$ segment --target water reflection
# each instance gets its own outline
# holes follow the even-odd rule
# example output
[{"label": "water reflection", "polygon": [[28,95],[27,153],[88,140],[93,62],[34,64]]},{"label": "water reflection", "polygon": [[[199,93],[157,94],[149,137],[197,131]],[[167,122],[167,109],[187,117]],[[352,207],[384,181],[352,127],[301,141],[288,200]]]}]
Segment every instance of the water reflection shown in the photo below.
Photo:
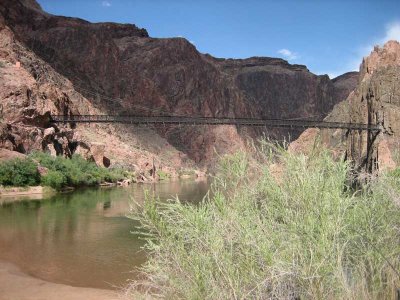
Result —
[{"label": "water reflection", "polygon": [[16,264],[29,274],[46,280],[80,286],[107,288],[123,285],[127,279],[134,277],[132,270],[145,261],[145,255],[140,249],[142,243],[132,232],[135,225],[133,221],[125,217],[131,206],[131,198],[138,202],[143,201],[145,188],[158,195],[162,200],[177,196],[183,201],[195,202],[201,200],[208,190],[208,182],[183,182],[168,182],[151,185],[135,185],[129,188],[104,188],[80,190],[69,194],[61,194],[42,201],[35,200],[2,204],[0,211],[0,259],[9,261]]}]

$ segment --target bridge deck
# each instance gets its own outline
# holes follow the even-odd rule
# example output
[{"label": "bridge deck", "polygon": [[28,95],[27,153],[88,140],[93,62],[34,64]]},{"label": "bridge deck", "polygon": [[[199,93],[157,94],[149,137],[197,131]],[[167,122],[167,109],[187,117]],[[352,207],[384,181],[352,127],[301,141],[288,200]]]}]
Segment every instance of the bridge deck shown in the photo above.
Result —
[{"label": "bridge deck", "polygon": [[373,125],[358,123],[350,123],[332,122],[308,120],[272,119],[238,118],[224,118],[202,117],[188,117],[166,116],[134,116],[128,115],[124,116],[116,115],[72,115],[68,116],[54,115],[51,118],[51,122],[56,123],[117,123],[140,124],[171,124],[194,125],[234,125],[272,127],[297,128],[323,128],[340,129],[376,131],[380,131],[380,127],[377,125]]}]

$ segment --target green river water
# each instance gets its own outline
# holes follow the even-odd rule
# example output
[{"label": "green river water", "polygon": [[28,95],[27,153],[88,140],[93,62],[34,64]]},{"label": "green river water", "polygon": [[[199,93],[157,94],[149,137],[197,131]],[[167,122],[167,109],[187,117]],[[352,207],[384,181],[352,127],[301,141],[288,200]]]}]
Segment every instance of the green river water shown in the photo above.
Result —
[{"label": "green river water", "polygon": [[127,218],[132,202],[132,198],[139,202],[143,201],[145,189],[154,192],[162,201],[178,195],[182,201],[196,202],[201,200],[208,191],[209,185],[206,181],[177,181],[175,182],[164,182],[150,185],[144,184],[135,184],[128,188],[106,188],[84,189],[65,194],[58,194],[48,199],[23,201],[4,203],[0,205],[0,260],[13,263],[21,268],[25,273],[48,281],[76,286],[113,289],[124,286],[129,279],[135,278],[135,267],[140,266],[146,259],[145,253],[140,249],[142,242],[131,232],[135,230],[135,222]]}]

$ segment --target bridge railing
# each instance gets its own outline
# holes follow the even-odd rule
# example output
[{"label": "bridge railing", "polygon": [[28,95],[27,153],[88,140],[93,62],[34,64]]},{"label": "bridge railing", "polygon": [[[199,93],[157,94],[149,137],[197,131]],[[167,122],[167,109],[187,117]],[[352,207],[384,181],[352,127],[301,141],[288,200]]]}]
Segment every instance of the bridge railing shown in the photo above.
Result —
[{"label": "bridge railing", "polygon": [[380,127],[376,125],[357,123],[328,122],[324,121],[306,120],[276,119],[242,118],[224,118],[202,117],[152,116],[116,115],[53,115],[50,120],[55,123],[118,123],[141,124],[166,124],[199,125],[230,125],[274,127],[297,128],[321,128],[344,129],[357,130],[380,131]]}]

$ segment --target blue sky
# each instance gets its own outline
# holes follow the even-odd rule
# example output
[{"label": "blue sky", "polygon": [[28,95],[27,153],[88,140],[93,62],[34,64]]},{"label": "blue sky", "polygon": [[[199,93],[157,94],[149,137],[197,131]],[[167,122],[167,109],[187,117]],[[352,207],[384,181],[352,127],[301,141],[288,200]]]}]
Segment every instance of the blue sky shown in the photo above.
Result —
[{"label": "blue sky", "polygon": [[363,56],[367,56],[375,44],[381,44],[390,39],[400,40],[400,0],[365,0],[359,1],[347,0],[333,0],[329,1],[315,0],[273,0],[269,1],[253,0],[127,0],[38,0],[46,11],[53,14],[78,17],[94,22],[108,21],[124,23],[132,23],[147,29],[151,37],[171,37],[182,36],[192,42],[200,52],[226,58],[244,58],[254,56],[282,57],[291,63],[304,64],[315,74],[329,74],[331,78],[348,71],[357,70]]}]

